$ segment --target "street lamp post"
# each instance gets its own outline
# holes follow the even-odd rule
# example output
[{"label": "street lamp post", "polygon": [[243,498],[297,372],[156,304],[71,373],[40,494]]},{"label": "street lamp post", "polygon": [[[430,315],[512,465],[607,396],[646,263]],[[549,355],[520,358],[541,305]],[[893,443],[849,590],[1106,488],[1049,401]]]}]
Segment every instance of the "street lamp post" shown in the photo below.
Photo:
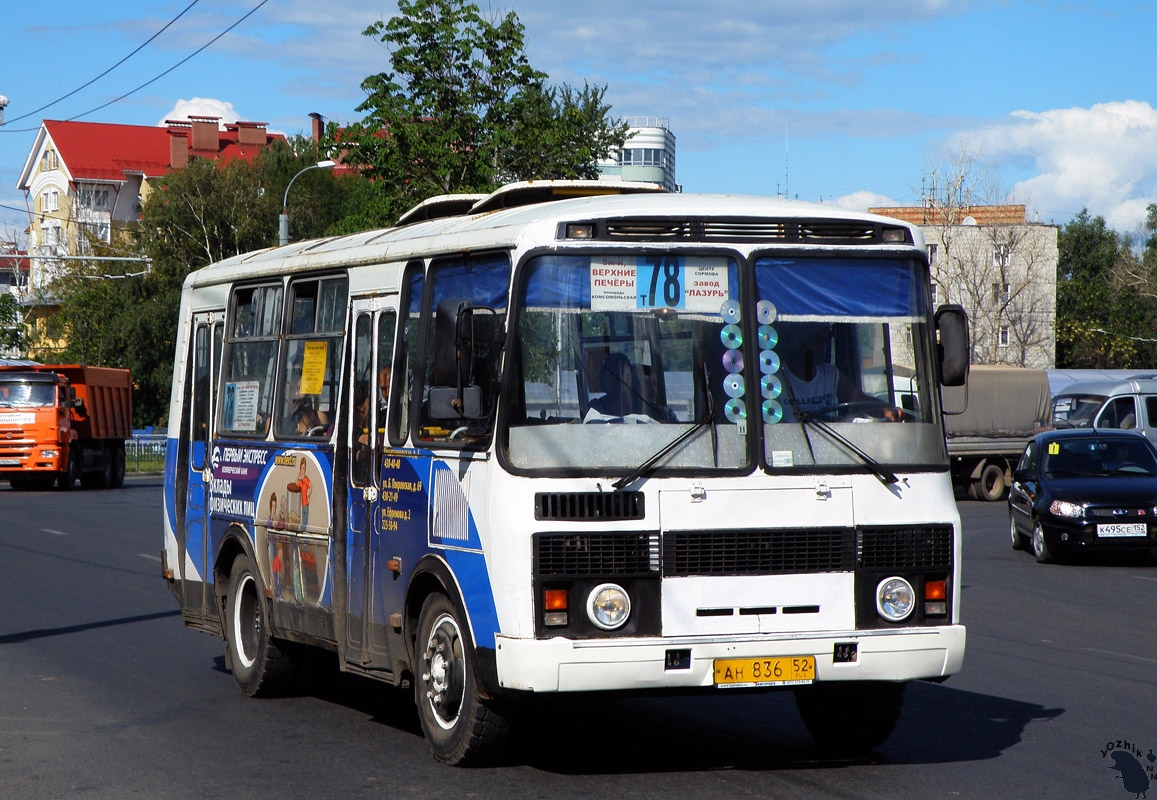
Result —
[{"label": "street lamp post", "polygon": [[307,171],[314,169],[332,169],[336,166],[336,162],[332,160],[323,160],[313,165],[307,166],[295,174],[287,186],[283,199],[283,206],[281,214],[279,216],[279,245],[283,246],[289,243],[289,220],[287,208],[287,204],[289,191],[297,177]]}]

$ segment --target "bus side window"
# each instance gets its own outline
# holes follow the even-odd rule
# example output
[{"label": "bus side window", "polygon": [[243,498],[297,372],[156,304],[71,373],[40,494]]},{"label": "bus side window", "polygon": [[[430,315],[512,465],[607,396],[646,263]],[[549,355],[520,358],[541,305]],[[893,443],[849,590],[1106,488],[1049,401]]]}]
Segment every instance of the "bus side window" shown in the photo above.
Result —
[{"label": "bus side window", "polygon": [[225,356],[222,394],[222,411],[219,429],[226,434],[264,437],[267,431],[273,400],[273,385],[281,324],[282,286],[278,284],[243,287],[234,291],[231,301],[230,320],[225,346],[229,353]]},{"label": "bus side window", "polygon": [[278,437],[291,438],[309,437],[329,439],[334,429],[336,420],[345,310],[347,301],[347,278],[343,275],[297,280],[290,284],[289,333],[286,337],[278,387],[278,412],[276,430]]},{"label": "bus side window", "polygon": [[400,344],[396,360],[391,369],[391,396],[394,400],[390,414],[390,443],[401,446],[405,444],[410,420],[411,396],[414,389],[414,368],[417,358],[424,280],[424,264],[420,261],[414,261],[407,265],[407,276],[404,280],[405,294],[403,298]]},{"label": "bus side window", "polygon": [[[432,286],[425,291],[423,323],[426,341],[422,405],[419,409],[418,440],[425,442],[443,442],[476,446],[488,440],[493,426],[501,364],[501,335],[505,325],[510,274],[509,259],[505,253],[468,257],[457,257],[435,260],[430,269]],[[454,350],[455,338],[463,342],[456,363],[447,364],[446,350]]]},{"label": "bus side window", "polygon": [[394,311],[382,311],[378,318],[378,333],[376,370],[375,413],[373,417],[373,428],[374,432],[372,440],[377,456],[379,472],[382,453],[382,447],[389,403],[395,335],[397,317]]},{"label": "bus side window", "polygon": [[357,316],[354,329],[354,359],[352,381],[353,409],[353,436],[351,477],[354,486],[365,486],[369,484],[372,447],[370,432],[372,409],[371,402],[372,316],[366,312]]}]

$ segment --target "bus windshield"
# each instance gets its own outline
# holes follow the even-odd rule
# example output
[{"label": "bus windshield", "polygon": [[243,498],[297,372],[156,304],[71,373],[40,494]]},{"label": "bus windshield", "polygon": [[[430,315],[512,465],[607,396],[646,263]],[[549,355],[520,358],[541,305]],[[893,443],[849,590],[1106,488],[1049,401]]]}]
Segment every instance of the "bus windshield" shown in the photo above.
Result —
[{"label": "bus windshield", "polygon": [[863,455],[883,464],[943,465],[946,455],[939,411],[933,399],[926,298],[921,268],[916,262],[881,259],[816,257],[757,258],[755,264],[760,401],[758,415],[761,420],[766,463],[770,469],[863,464]]},{"label": "bus windshield", "polygon": [[700,429],[656,464],[660,469],[735,469],[748,464],[743,387],[747,372],[742,358],[741,297],[738,263],[730,257],[632,253],[628,255],[544,255],[529,261],[515,294],[520,309],[511,347],[516,373],[508,416],[507,454],[515,469],[633,469],[699,423]]}]

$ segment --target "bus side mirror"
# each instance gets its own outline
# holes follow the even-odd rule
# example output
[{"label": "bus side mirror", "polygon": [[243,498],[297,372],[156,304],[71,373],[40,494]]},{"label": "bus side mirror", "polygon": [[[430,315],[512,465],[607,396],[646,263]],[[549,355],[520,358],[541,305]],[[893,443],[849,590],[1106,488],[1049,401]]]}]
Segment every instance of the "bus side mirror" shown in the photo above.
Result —
[{"label": "bus side mirror", "polygon": [[433,381],[428,398],[431,419],[452,420],[483,419],[488,415],[491,404],[488,400],[496,388],[487,384],[504,340],[504,335],[496,310],[482,306],[475,307],[467,299],[451,298],[441,301],[437,306],[435,319]]},{"label": "bus side mirror", "polygon": [[967,315],[962,306],[952,304],[940,306],[935,313],[934,319],[939,341],[938,346],[941,380],[943,386],[956,387],[966,385],[969,371],[969,331]]}]

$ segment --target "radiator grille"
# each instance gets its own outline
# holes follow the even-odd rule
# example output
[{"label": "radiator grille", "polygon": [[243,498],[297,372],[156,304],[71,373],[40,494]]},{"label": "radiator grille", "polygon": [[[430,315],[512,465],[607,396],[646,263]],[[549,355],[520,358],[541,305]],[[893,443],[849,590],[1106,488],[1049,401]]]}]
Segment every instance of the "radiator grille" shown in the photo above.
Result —
[{"label": "radiator grille", "polygon": [[663,571],[666,576],[743,575],[759,575],[851,571],[854,567],[854,531],[850,529],[809,529],[787,530],[672,531],[664,536],[663,553]]},{"label": "radiator grille", "polygon": [[945,526],[916,528],[862,528],[859,534],[859,566],[868,569],[950,568],[952,561],[952,528]]},{"label": "radiator grille", "polygon": [[659,571],[659,537],[657,533],[629,533],[540,534],[536,538],[536,573],[543,577],[580,577],[649,575]]},{"label": "radiator grille", "polygon": [[535,498],[535,516],[536,520],[581,521],[639,520],[645,517],[644,496],[641,492],[588,492],[584,493],[536,493]]}]

